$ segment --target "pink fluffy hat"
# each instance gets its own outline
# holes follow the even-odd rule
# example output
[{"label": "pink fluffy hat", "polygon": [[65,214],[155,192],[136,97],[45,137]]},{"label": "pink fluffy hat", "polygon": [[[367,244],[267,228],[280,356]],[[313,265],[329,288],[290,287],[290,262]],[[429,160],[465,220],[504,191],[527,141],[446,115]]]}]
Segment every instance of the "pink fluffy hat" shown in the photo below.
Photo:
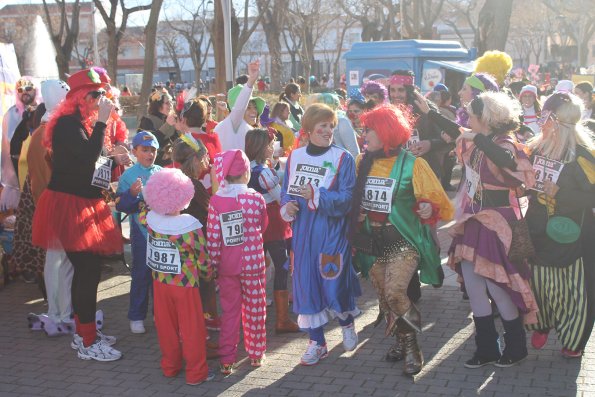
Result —
[{"label": "pink fluffy hat", "polygon": [[143,196],[150,209],[161,215],[167,215],[186,209],[189,205],[194,195],[194,187],[192,181],[180,169],[165,168],[152,175],[143,189]]}]

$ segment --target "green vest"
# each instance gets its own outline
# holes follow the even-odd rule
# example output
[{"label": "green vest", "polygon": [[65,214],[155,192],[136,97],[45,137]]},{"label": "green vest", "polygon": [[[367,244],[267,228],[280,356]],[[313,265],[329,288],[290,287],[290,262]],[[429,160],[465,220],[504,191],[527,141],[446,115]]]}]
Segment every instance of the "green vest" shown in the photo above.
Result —
[{"label": "green vest", "polygon": [[[412,181],[414,164],[416,158],[406,150],[402,150],[396,160],[389,177],[398,182],[401,171],[400,184],[395,188],[397,192],[393,200],[393,204],[388,219],[408,242],[414,246],[420,255],[419,268],[421,281],[426,284],[440,284],[439,271],[440,261],[439,252],[434,242],[429,225],[423,225],[417,215],[412,209],[416,204]],[[357,252],[355,260],[363,274],[367,276],[369,269],[377,258]],[[367,217],[364,223],[364,230],[369,233],[371,228]]]}]

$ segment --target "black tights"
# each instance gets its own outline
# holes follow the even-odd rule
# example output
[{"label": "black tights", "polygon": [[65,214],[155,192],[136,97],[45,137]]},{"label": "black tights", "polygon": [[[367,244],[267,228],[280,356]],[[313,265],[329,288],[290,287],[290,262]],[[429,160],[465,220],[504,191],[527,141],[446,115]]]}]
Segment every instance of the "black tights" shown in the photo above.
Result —
[{"label": "black tights", "polygon": [[91,323],[95,321],[98,285],[100,280],[102,259],[101,256],[88,252],[65,252],[68,258],[72,264],[74,269],[71,291],[73,311],[78,317],[81,324]]},{"label": "black tights", "polygon": [[287,243],[283,239],[278,241],[265,242],[263,246],[265,252],[269,253],[273,262],[275,270],[274,283],[274,291],[283,290],[287,290],[288,271],[284,267],[288,259],[287,252]]}]

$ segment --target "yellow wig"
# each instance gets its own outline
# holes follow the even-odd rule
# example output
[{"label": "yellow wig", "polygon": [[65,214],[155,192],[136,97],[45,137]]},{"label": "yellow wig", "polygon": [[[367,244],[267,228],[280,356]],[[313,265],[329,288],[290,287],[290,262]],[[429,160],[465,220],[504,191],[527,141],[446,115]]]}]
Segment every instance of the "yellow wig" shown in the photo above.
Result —
[{"label": "yellow wig", "polygon": [[499,86],[502,87],[507,74],[509,73],[512,68],[513,64],[512,58],[507,53],[496,50],[491,51],[487,51],[480,57],[476,59],[475,68],[475,73],[486,73],[492,75],[496,79]]}]

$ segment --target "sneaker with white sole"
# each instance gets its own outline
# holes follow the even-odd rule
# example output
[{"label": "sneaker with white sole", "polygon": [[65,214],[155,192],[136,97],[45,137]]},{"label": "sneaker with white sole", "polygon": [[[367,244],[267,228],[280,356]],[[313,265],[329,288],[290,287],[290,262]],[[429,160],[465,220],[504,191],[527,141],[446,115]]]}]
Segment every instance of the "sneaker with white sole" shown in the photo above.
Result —
[{"label": "sneaker with white sole", "polygon": [[346,351],[354,351],[358,343],[358,336],[355,330],[353,322],[352,324],[342,327],[343,341],[343,346]]},{"label": "sneaker with white sole", "polygon": [[301,356],[301,365],[308,366],[314,365],[318,363],[322,359],[328,357],[328,352],[326,344],[321,346],[315,341],[310,340],[307,348],[305,353]]},{"label": "sneaker with white sole", "polygon": [[80,359],[87,360],[95,360],[103,362],[114,361],[119,359],[122,357],[122,353],[110,346],[110,345],[100,338],[97,338],[95,342],[91,346],[86,347],[81,343],[79,346],[77,354]]},{"label": "sneaker with white sole", "polygon": [[[97,330],[97,338],[98,338],[105,342],[108,346],[113,346],[117,341],[116,337],[112,336],[106,335],[99,330]],[[71,343],[71,348],[77,351],[82,344],[83,338],[77,334],[76,333],[73,335],[73,339]]]},{"label": "sneaker with white sole", "polygon": [[144,325],[144,321],[142,320],[131,320],[130,323],[130,329],[132,333],[137,334],[144,334],[146,331]]}]

